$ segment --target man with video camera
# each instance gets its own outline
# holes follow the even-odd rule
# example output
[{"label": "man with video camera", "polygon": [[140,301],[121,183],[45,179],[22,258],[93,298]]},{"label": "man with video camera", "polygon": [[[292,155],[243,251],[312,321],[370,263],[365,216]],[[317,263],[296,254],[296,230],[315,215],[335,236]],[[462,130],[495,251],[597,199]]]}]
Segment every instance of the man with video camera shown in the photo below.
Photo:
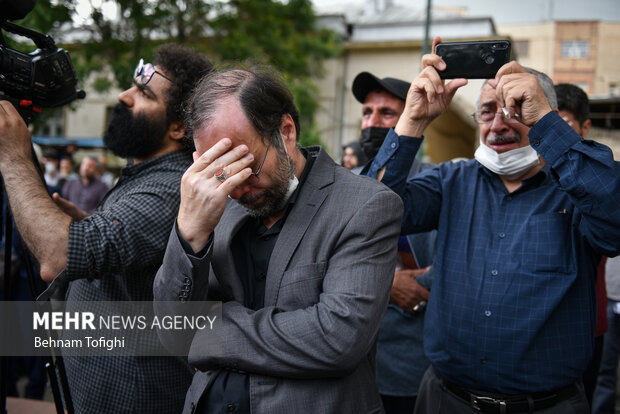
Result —
[{"label": "man with video camera", "polygon": [[[180,181],[183,173],[192,163],[192,144],[185,137],[185,125],[182,115],[182,103],[202,76],[212,70],[212,65],[204,56],[192,50],[173,44],[159,46],[152,64],[140,60],[134,74],[133,86],[120,94],[104,139],[106,146],[117,155],[132,160],[121,173],[118,184],[107,195],[95,213],[89,216],[58,196],[52,201],[31,159],[30,134],[23,119],[12,104],[7,101],[0,101],[0,168],[18,229],[28,247],[39,263],[42,279],[51,283],[49,291],[68,284],[66,299],[68,309],[72,301],[152,301],[153,278],[162,260],[168,237],[178,210]],[[73,404],[77,413],[173,413],[181,410],[186,389],[190,383],[193,372],[183,359],[170,357],[109,357],[70,357],[65,360]]]}]

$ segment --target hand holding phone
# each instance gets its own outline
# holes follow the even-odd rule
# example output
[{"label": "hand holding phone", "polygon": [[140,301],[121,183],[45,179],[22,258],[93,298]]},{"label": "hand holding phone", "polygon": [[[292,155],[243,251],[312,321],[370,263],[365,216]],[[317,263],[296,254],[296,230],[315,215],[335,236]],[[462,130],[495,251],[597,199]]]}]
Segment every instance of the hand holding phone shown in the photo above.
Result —
[{"label": "hand holding phone", "polygon": [[435,54],[440,55],[446,64],[446,69],[438,72],[442,79],[454,79],[458,78],[473,79],[487,79],[494,78],[497,72],[502,66],[510,61],[511,47],[510,41],[506,40],[494,40],[490,41],[452,42],[440,43],[436,45]]}]

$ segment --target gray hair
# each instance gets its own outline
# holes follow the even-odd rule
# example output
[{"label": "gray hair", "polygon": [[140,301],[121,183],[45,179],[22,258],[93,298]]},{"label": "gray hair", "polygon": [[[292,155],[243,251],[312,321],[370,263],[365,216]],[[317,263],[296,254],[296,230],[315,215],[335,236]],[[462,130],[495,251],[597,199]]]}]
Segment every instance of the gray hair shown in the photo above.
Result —
[{"label": "gray hair", "polygon": [[[527,72],[536,76],[538,80],[540,86],[552,110],[557,109],[558,106],[556,93],[554,84],[550,77],[543,73],[528,67],[523,67]],[[480,108],[480,94],[476,101],[476,109],[479,110]],[[483,88],[487,84],[488,80],[485,80],[482,86],[481,91]]]},{"label": "gray hair", "polygon": [[528,73],[533,74],[537,77],[539,84],[543,91],[552,110],[557,109],[558,106],[556,93],[554,84],[550,77],[543,73],[528,67],[525,67],[525,69]]}]

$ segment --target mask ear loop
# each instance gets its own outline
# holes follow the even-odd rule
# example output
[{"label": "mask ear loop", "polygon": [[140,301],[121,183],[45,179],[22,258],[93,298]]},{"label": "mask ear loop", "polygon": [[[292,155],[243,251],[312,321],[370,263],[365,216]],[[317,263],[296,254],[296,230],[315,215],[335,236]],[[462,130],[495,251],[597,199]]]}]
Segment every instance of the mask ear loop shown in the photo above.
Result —
[{"label": "mask ear loop", "polygon": [[[292,195],[299,185],[299,181],[295,174],[295,171],[293,171],[292,178],[289,178],[287,192],[285,197],[288,201]],[[285,140],[284,139],[284,135],[280,130],[280,134],[287,157],[287,161],[289,168],[289,172],[291,169],[291,159],[287,149]]]}]

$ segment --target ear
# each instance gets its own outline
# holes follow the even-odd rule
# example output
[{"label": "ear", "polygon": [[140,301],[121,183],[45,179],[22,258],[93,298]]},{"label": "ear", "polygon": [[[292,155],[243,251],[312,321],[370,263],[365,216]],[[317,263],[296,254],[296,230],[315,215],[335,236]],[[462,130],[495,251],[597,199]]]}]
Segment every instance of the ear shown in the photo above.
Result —
[{"label": "ear", "polygon": [[284,140],[288,147],[291,142],[296,146],[297,136],[297,131],[293,120],[290,114],[286,114],[282,116],[280,130],[284,138]]},{"label": "ear", "polygon": [[586,138],[591,128],[592,124],[591,120],[590,119],[586,119],[581,126],[582,132],[582,134],[581,134],[583,138]]},{"label": "ear", "polygon": [[175,121],[170,124],[168,131],[168,136],[169,134],[170,138],[176,141],[180,141],[185,135],[186,128],[184,123],[180,121]]}]

